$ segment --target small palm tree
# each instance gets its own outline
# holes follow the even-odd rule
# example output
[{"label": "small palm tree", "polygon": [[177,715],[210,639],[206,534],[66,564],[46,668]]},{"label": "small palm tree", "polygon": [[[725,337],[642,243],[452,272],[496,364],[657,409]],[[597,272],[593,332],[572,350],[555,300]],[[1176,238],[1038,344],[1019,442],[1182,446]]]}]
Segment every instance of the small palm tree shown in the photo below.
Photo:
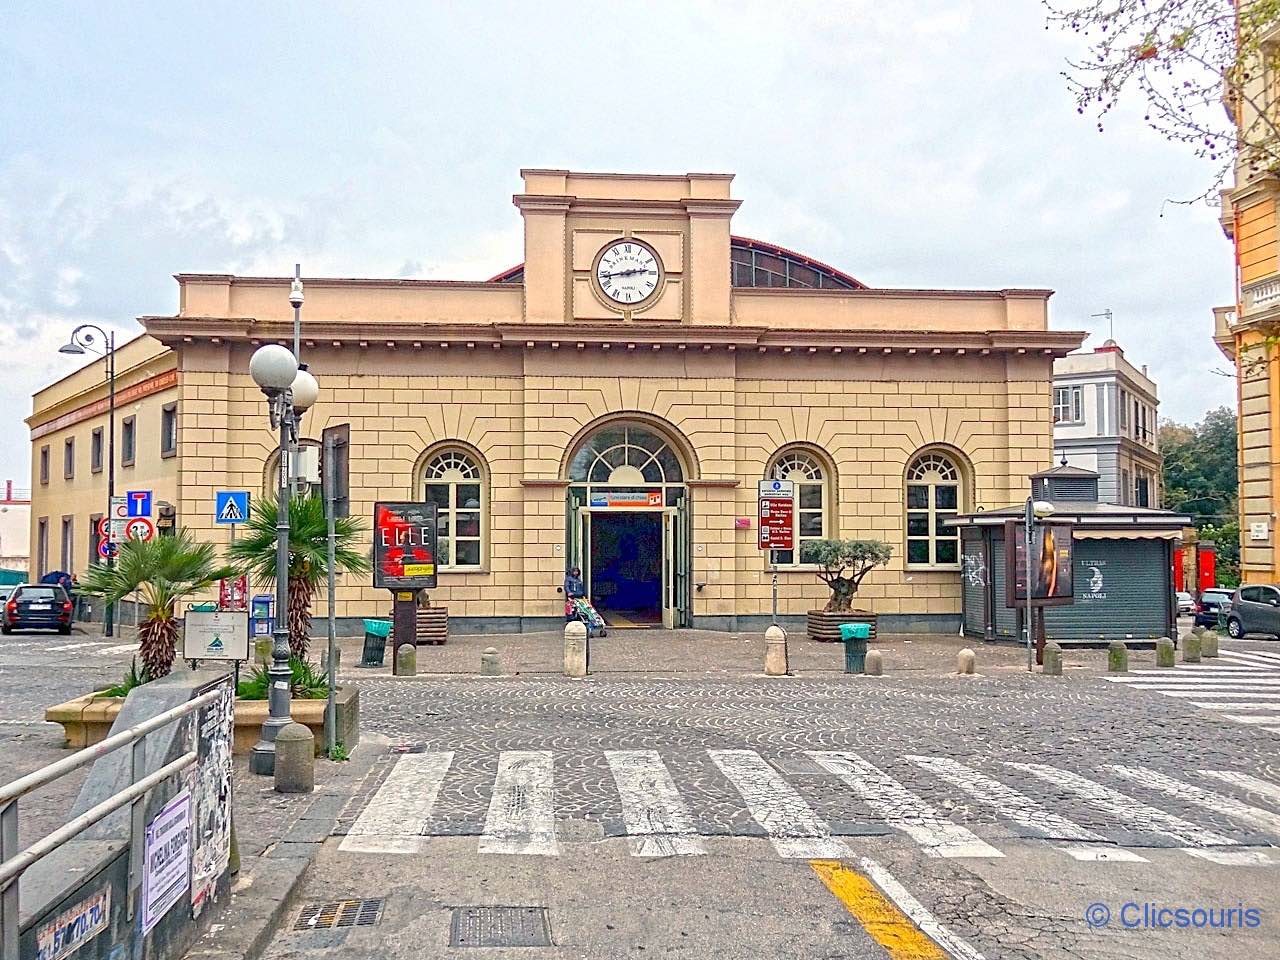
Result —
[{"label": "small palm tree", "polygon": [[196,543],[187,531],[183,530],[172,536],[157,537],[149,541],[128,541],[122,544],[114,565],[99,564],[92,567],[81,582],[82,592],[103,598],[106,603],[115,604],[137,591],[140,595],[144,611],[139,623],[139,652],[145,678],[151,680],[168,675],[173,665],[179,633],[175,610],[178,603],[208,589],[217,581],[234,573],[233,567],[219,565],[213,543]]},{"label": "small palm tree", "polygon": [[[290,498],[289,511],[288,629],[291,655],[306,660],[312,619],[311,604],[321,584],[327,577],[327,522],[323,498],[313,495]],[[238,537],[228,548],[228,558],[260,585],[274,584],[276,571],[276,527],[278,512],[277,503],[261,500],[252,509],[245,535]],[[364,529],[357,517],[339,517],[335,522],[335,565],[337,573],[366,573],[371,565],[366,553],[356,550]]]}]

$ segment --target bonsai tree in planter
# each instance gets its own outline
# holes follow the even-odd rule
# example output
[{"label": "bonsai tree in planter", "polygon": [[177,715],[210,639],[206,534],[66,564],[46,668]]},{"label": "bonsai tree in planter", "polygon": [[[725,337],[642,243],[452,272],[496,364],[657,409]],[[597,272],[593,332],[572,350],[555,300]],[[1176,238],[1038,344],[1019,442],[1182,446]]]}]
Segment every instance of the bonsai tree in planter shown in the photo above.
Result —
[{"label": "bonsai tree in planter", "polygon": [[175,657],[179,631],[175,610],[176,604],[208,589],[219,580],[232,575],[233,568],[219,565],[213,543],[196,543],[184,529],[173,536],[158,537],[148,541],[127,541],[121,544],[114,565],[98,564],[91,568],[81,583],[82,592],[102,598],[108,604],[116,604],[137,591],[141,600],[138,634],[143,683],[169,674]]},{"label": "bonsai tree in planter", "polygon": [[[327,521],[323,498],[315,495],[289,498],[289,553],[287,622],[291,655],[304,661],[307,656],[312,619],[311,604],[320,586],[327,578]],[[276,569],[276,541],[277,503],[263,498],[253,505],[246,532],[229,546],[227,555],[240,570],[261,585],[274,584]],[[364,531],[363,523],[356,517],[338,517],[335,522],[335,565],[337,574],[369,572],[370,559],[356,547]]]},{"label": "bonsai tree in planter", "polygon": [[860,616],[854,617],[853,601],[865,576],[874,569],[887,564],[892,554],[892,547],[879,540],[861,540],[822,539],[804,542],[801,554],[801,562],[817,566],[817,576],[826,583],[832,594],[822,611],[811,611],[808,618],[808,632],[811,638],[819,640],[839,640],[839,624],[854,619],[874,622],[874,615],[862,610]]}]

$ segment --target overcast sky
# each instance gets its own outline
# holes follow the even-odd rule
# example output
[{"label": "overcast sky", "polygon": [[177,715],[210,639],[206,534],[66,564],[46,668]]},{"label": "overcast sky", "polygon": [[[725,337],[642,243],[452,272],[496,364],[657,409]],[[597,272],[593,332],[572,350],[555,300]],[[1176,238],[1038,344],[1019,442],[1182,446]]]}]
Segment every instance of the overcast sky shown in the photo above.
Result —
[{"label": "overcast sky", "polygon": [[298,260],[309,275],[483,279],[521,259],[521,218],[510,202],[522,165],[637,172],[735,172],[735,233],[766,239],[830,262],[874,287],[1052,287],[1051,325],[1106,337],[1105,322],[1089,315],[1114,309],[1116,339],[1159,381],[1162,416],[1189,422],[1235,395],[1211,336],[1211,307],[1232,301],[1232,251],[1209,207],[1161,206],[1201,192],[1213,170],[1142,127],[1136,103],[1100,136],[1091,119],[1078,116],[1058,71],[1079,40],[1047,31],[1036,0],[920,0],[801,3],[320,3],[66,3],[8,0],[0,11],[0,344],[6,364],[0,382],[0,477],[29,478],[28,415],[32,390],[72,370],[77,361],[54,352],[76,322],[92,321],[136,333],[135,316],[177,312],[176,271],[285,275]]}]

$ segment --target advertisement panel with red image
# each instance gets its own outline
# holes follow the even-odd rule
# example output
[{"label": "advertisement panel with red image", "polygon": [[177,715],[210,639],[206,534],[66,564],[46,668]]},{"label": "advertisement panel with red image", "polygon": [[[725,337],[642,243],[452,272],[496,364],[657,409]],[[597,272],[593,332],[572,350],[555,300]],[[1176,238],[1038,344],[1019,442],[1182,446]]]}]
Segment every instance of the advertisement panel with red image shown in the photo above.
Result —
[{"label": "advertisement panel with red image", "polygon": [[437,504],[422,502],[376,503],[374,511],[373,587],[395,590],[411,590],[434,589],[437,584]]}]

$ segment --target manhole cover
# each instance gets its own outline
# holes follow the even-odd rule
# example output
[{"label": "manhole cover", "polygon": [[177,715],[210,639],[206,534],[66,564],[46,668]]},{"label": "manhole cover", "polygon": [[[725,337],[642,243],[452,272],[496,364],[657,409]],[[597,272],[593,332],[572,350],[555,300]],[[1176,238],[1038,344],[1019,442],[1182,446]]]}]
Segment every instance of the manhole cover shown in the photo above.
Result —
[{"label": "manhole cover", "polygon": [[358,926],[367,926],[376,923],[380,917],[384,903],[383,897],[374,899],[355,899],[308,905],[301,910],[294,927],[294,931],[301,931],[325,929],[340,929]]},{"label": "manhole cover", "polygon": [[450,947],[535,947],[552,945],[549,918],[545,907],[481,906],[455,907],[452,913]]}]

